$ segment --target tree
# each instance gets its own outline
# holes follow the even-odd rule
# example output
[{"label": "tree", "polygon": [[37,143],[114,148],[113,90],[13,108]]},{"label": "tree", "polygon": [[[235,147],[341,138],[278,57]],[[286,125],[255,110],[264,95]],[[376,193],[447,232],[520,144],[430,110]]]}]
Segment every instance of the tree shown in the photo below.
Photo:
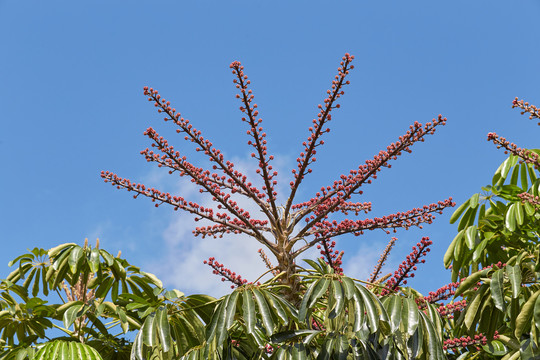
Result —
[{"label": "tree", "polygon": [[[343,95],[354,56],[345,54],[327,95],[309,129],[309,135],[297,160],[287,199],[283,205],[277,204],[277,173],[273,167],[256,104],[242,65],[234,61],[231,67],[250,141],[261,186],[236,169],[210,141],[152,88],[144,87],[144,93],[168,122],[172,122],[185,140],[210,161],[202,166],[194,165],[151,127],[143,133],[151,139],[153,149],[140,152],[148,161],[190,180],[215,203],[214,209],[107,172],[101,172],[105,181],[152,200],[158,206],[165,204],[192,214],[204,224],[194,229],[194,235],[219,237],[230,234],[245,234],[262,245],[260,255],[274,277],[263,283],[250,283],[212,258],[205,261],[216,273],[232,283],[233,291],[219,299],[201,295],[184,296],[179,290],[166,291],[155,277],[96,247],[64,244],[50,250],[36,249],[13,260],[19,266],[2,284],[2,315],[6,320],[0,326],[5,343],[6,357],[32,358],[32,351],[41,349],[39,354],[51,359],[56,350],[95,349],[103,359],[125,358],[128,347],[133,358],[182,359],[218,358],[257,359],[443,359],[444,323],[435,303],[452,293],[455,287],[441,289],[433,296],[423,297],[413,289],[405,286],[429,251],[430,238],[422,238],[396,272],[379,278],[381,269],[396,240],[392,238],[369,280],[363,281],[345,276],[341,267],[343,253],[335,249],[335,238],[347,234],[358,236],[369,230],[382,229],[388,233],[432,222],[435,214],[454,204],[451,199],[378,218],[348,219],[371,210],[371,203],[353,202],[352,198],[362,194],[361,188],[377,178],[376,174],[414,146],[447,122],[441,115],[424,125],[416,122],[395,143],[314,194],[311,199],[297,200],[298,189],[310,173],[335,109],[339,108],[338,99]],[[45,306],[38,293],[60,292],[63,284],[69,297],[63,304]],[[255,217],[239,205],[239,198],[248,199],[259,208],[263,217]],[[321,259],[308,259],[303,267],[298,256],[315,246],[321,250]],[[46,339],[44,329],[59,327],[68,335],[68,339]],[[122,340],[121,335],[130,330],[138,331],[133,342]],[[104,320],[121,327],[121,334],[111,334]],[[31,326],[20,322],[21,316],[40,324]],[[33,301],[46,309],[38,311]],[[276,259],[273,266],[267,252]],[[63,321],[63,326],[55,325],[54,321]],[[50,340],[41,345],[40,339]]]},{"label": "tree", "polygon": [[[483,193],[476,193],[456,210],[450,222],[458,222],[458,233],[445,254],[445,267],[452,267],[452,280],[461,283],[454,296],[463,296],[459,303],[459,311],[447,323],[452,338],[445,343],[450,353],[461,358],[472,358],[535,359],[540,358],[539,338],[540,324],[540,261],[540,200],[540,149],[529,150],[523,149],[494,133],[489,133],[487,139],[510,155],[495,172],[491,185],[482,187]],[[531,119],[540,117],[540,112],[536,107],[516,98],[512,106],[522,109],[521,114],[528,113]],[[470,341],[471,336],[481,341]],[[483,342],[485,346],[476,348]]]}]

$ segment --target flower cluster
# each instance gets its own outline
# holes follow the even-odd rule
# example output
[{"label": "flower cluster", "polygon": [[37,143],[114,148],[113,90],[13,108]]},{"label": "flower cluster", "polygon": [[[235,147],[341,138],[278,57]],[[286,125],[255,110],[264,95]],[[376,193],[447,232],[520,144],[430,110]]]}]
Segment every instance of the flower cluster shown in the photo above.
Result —
[{"label": "flower cluster", "polygon": [[531,164],[538,170],[540,170],[540,155],[532,151],[525,149],[520,148],[515,144],[508,141],[503,137],[501,137],[495,133],[491,132],[488,135],[488,141],[492,141],[493,143],[497,145],[497,148],[504,148],[506,153],[510,152],[512,154],[518,157],[526,163]]},{"label": "flower cluster", "polygon": [[[540,109],[539,109],[535,106],[523,101],[524,100],[518,100],[517,96],[512,103],[512,108],[516,108],[517,107],[522,109],[523,110],[521,113],[522,115],[526,113],[530,113],[529,119],[538,118],[540,118]],[[540,122],[537,124],[540,125]]]},{"label": "flower cluster", "polygon": [[445,305],[441,305],[441,306],[437,308],[437,310],[441,316],[446,317],[450,319],[454,318],[454,313],[456,312],[460,312],[464,309],[465,309],[467,305],[467,301],[465,300],[459,300],[461,301],[452,302]]},{"label": "flower cluster", "polygon": [[[324,143],[322,137],[330,131],[329,125],[334,111],[341,107],[337,102],[344,94],[344,88],[350,81],[346,79],[353,67],[353,55],[345,54],[323,102],[318,108],[318,114],[309,128],[309,134],[297,159],[289,194],[283,207],[277,203],[277,172],[272,166],[273,156],[268,153],[267,139],[248,78],[241,63],[237,61],[230,64],[233,74],[243,122],[247,124],[248,145],[252,148],[251,156],[257,163],[256,173],[262,180],[262,185],[256,185],[230,161],[225,159],[223,152],[219,149],[175,109],[154,88],[144,87],[144,94],[166,121],[176,126],[176,130],[196,153],[203,154],[210,163],[204,167],[194,165],[186,154],[186,148],[178,150],[150,126],[143,134],[151,140],[151,146],[140,153],[149,161],[173,174],[190,179],[200,192],[213,201],[213,205],[203,206],[196,202],[127,179],[108,171],[103,171],[101,175],[105,182],[135,193],[135,199],[140,195],[150,198],[156,207],[165,204],[194,215],[196,221],[202,220],[207,222],[193,231],[195,236],[210,236],[218,238],[228,234],[245,234],[262,244],[278,260],[274,270],[286,273],[278,280],[290,288],[289,295],[293,298],[298,291],[296,257],[318,244],[326,261],[340,274],[343,253],[334,249],[336,237],[345,234],[361,235],[368,230],[381,229],[388,232],[432,222],[435,214],[454,204],[451,198],[425,206],[385,216],[358,220],[348,218],[335,220],[330,217],[339,213],[346,216],[367,213],[371,210],[371,202],[353,202],[351,197],[363,194],[361,187],[372,182],[383,168],[391,168],[391,162],[404,153],[410,153],[413,145],[418,142],[423,142],[428,135],[434,134],[437,128],[446,124],[446,119],[440,115],[424,125],[416,122],[397,140],[368,160],[339,177],[329,185],[323,187],[311,197],[300,201],[296,200],[300,185],[308,174],[312,173],[312,165],[316,160],[317,152]],[[211,265],[220,276],[239,282],[238,276],[224,270],[212,261]],[[250,201],[257,210],[254,216],[240,205],[239,198]]]},{"label": "flower cluster", "polygon": [[320,245],[317,245],[317,249],[320,250],[321,258],[328,264],[332,267],[337,274],[343,275],[343,270],[341,266],[342,264],[342,259],[344,252],[342,251],[334,250],[336,242],[330,239],[326,239],[322,241]]},{"label": "flower cluster", "polygon": [[391,251],[394,246],[397,239],[396,237],[392,237],[391,239],[385,248],[385,249],[381,255],[370,277],[367,281],[370,283],[374,283],[377,280],[381,270],[385,263]]},{"label": "flower cluster", "polygon": [[264,182],[262,189],[265,193],[260,194],[262,199],[267,197],[266,201],[272,205],[273,214],[277,216],[277,209],[274,201],[277,194],[275,190],[275,186],[277,182],[274,178],[278,174],[269,163],[275,157],[267,154],[267,143],[266,136],[261,125],[262,119],[256,117],[260,114],[257,109],[257,104],[252,104],[254,96],[248,86],[251,82],[243,71],[244,68],[239,61],[235,61],[229,65],[236,77],[233,81],[236,87],[241,92],[235,96],[241,100],[242,104],[239,109],[246,116],[242,117],[242,122],[247,122],[249,126],[247,133],[254,139],[248,141],[248,145],[252,146],[256,152],[251,153],[251,157],[259,161],[257,172],[262,178]]},{"label": "flower cluster", "polygon": [[299,185],[307,174],[313,172],[309,166],[316,161],[316,148],[325,144],[321,138],[323,134],[330,132],[330,128],[327,127],[327,123],[332,119],[331,111],[336,108],[340,108],[340,104],[335,104],[335,101],[344,95],[343,86],[348,85],[350,82],[344,79],[355,66],[350,64],[355,57],[347,53],[342,58],[338,72],[332,83],[331,89],[327,90],[327,98],[324,99],[324,105],[319,104],[318,107],[320,110],[316,119],[312,120],[312,126],[308,129],[310,134],[306,141],[303,142],[304,150],[297,159],[297,169],[291,169],[295,180],[290,182],[291,194],[287,203],[285,211],[287,214],[293,204],[294,198]]},{"label": "flower cluster", "polygon": [[381,291],[381,295],[383,296],[395,291],[401,284],[407,284],[407,278],[411,278],[415,276],[414,271],[417,271],[417,264],[421,263],[425,263],[425,259],[420,258],[425,257],[430,250],[429,246],[433,243],[428,237],[423,237],[419,243],[415,246],[413,246],[412,251],[406,258],[395,272],[393,277],[389,279],[385,285],[385,288]]},{"label": "flower cluster", "polygon": [[242,277],[224,266],[224,265],[216,261],[214,257],[211,257],[207,260],[203,261],[203,263],[208,265],[213,268],[213,273],[217,275],[222,276],[221,281],[228,281],[232,283],[231,288],[233,289],[236,287],[241,286],[249,282],[245,279],[242,279]]},{"label": "flower cluster", "polygon": [[[465,348],[469,346],[474,346],[478,349],[479,346],[487,345],[487,338],[484,334],[480,333],[473,336],[474,337],[468,336],[464,336],[459,338],[449,339],[444,341],[443,345],[443,349],[446,350],[460,347]],[[499,333],[495,332],[494,339],[498,339],[498,334]]]},{"label": "flower cluster", "polygon": [[420,308],[424,308],[426,303],[435,303],[441,301],[446,300],[455,294],[455,292],[461,283],[464,279],[460,280],[462,281],[450,283],[434,291],[429,292],[428,296],[417,298],[416,301]]},{"label": "flower cluster", "polygon": [[274,267],[271,263],[270,260],[262,248],[261,247],[258,251],[259,255],[268,269],[270,269],[272,274],[275,276],[276,276],[279,274],[279,270]]},{"label": "flower cluster", "polygon": [[536,207],[540,207],[540,196],[535,196],[529,193],[525,192],[517,195],[522,201],[522,203],[529,203],[535,206]]}]

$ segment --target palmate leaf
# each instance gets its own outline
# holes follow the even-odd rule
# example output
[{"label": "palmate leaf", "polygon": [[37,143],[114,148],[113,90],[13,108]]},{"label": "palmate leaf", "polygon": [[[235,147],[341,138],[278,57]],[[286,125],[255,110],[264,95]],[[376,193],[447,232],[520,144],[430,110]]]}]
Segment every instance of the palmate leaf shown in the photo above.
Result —
[{"label": "palmate leaf", "polygon": [[8,345],[13,346],[17,344],[30,343],[41,338],[45,338],[45,334],[46,330],[53,327],[53,325],[50,319],[55,312],[54,307],[46,305],[46,301],[39,298],[33,298],[24,303],[16,303],[8,307],[4,310],[0,311],[0,332],[2,341]]},{"label": "palmate leaf", "polygon": [[70,360],[74,359],[83,360],[103,360],[99,353],[91,346],[75,342],[69,342],[61,340],[53,340],[53,341],[46,343],[35,355],[32,360]]},{"label": "palmate leaf", "polygon": [[143,360],[151,358],[162,359],[166,359],[173,358],[177,352],[175,348],[173,339],[174,329],[172,331],[167,308],[165,307],[160,307],[147,316],[141,328],[135,338],[132,348],[131,355],[131,359],[138,360]]}]

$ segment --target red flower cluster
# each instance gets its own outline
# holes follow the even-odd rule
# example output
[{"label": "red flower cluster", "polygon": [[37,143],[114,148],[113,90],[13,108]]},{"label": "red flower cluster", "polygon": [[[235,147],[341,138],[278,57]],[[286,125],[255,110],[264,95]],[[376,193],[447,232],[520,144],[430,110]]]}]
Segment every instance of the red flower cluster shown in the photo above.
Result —
[{"label": "red flower cluster", "polygon": [[446,317],[450,319],[454,318],[454,313],[457,312],[461,312],[467,305],[467,304],[466,300],[459,300],[461,301],[453,302],[449,303],[445,305],[441,305],[441,306],[437,308],[437,310],[441,316]]},{"label": "red flower cluster", "polygon": [[428,237],[423,237],[419,243],[415,246],[413,246],[412,251],[406,258],[395,272],[393,277],[389,279],[382,291],[381,294],[383,296],[395,291],[402,283],[407,285],[407,278],[411,278],[415,276],[414,271],[417,271],[417,264],[426,262],[420,257],[425,257],[430,250],[429,246],[433,243]]},{"label": "red flower cluster", "polygon": [[[525,102],[522,100],[518,100],[517,96],[512,103],[512,108],[518,107],[522,109],[523,110],[521,113],[522,115],[526,113],[530,113],[529,119],[538,118],[540,118],[540,109],[533,105],[531,105],[527,102]],[[540,122],[537,124],[540,125]]]},{"label": "red flower cluster", "polygon": [[434,303],[445,300],[449,298],[454,295],[456,290],[464,279],[458,282],[450,283],[440,288],[433,292],[429,292],[428,296],[416,299],[416,301],[420,308],[424,308],[426,303]]},{"label": "red flower cluster", "polygon": [[321,259],[325,260],[325,262],[331,266],[337,274],[343,275],[343,269],[341,268],[342,262],[342,258],[344,254],[344,251],[339,252],[338,250],[334,250],[336,243],[335,241],[331,241],[331,239],[326,239],[320,242],[323,245],[317,245],[317,249],[320,249]]},{"label": "red flower cluster", "polygon": [[[346,78],[352,68],[353,55],[345,54],[342,58],[336,75],[318,112],[309,129],[309,134],[297,159],[297,165],[292,171],[294,178],[290,185],[290,191],[284,206],[279,206],[276,200],[277,171],[270,165],[274,157],[268,153],[267,139],[248,79],[241,64],[235,60],[230,66],[235,77],[233,81],[239,92],[236,96],[241,102],[242,121],[247,124],[248,145],[253,149],[251,155],[257,163],[256,173],[263,180],[260,188],[252,183],[246,175],[237,170],[232,162],[227,160],[219,149],[175,109],[154,88],[144,87],[144,94],[155,106],[166,122],[172,122],[185,141],[194,146],[194,151],[203,154],[210,162],[208,168],[196,166],[186,156],[171,145],[150,126],[144,133],[151,141],[152,150],[147,148],[141,152],[145,159],[182,177],[186,177],[214,202],[214,206],[202,206],[195,202],[129,180],[107,171],[100,173],[103,179],[115,186],[150,198],[158,206],[164,203],[195,215],[195,220],[208,220],[211,224],[195,228],[194,235],[221,237],[226,234],[245,234],[259,242],[277,258],[276,270],[287,273],[279,281],[291,288],[291,294],[296,294],[297,279],[293,276],[296,271],[295,259],[302,253],[319,243],[326,261],[340,273],[342,253],[334,249],[336,237],[345,234],[361,235],[366,230],[382,229],[388,232],[432,222],[436,213],[440,213],[444,208],[455,205],[451,198],[429,205],[377,218],[357,220],[349,219],[331,220],[331,216],[337,213],[357,215],[371,211],[371,202],[351,202],[351,196],[362,194],[361,187],[371,182],[384,167],[391,168],[390,162],[404,153],[410,153],[413,144],[424,141],[426,136],[434,133],[437,127],[447,123],[441,115],[424,125],[417,122],[410,126],[407,132],[375,156],[337,178],[331,185],[325,186],[311,198],[299,202],[295,200],[300,185],[307,175],[312,172],[311,166],[316,160],[317,149],[324,144],[322,136],[330,131],[328,125],[332,118],[332,112],[341,106],[336,102],[344,93],[343,88],[350,83]],[[257,219],[239,205],[238,199],[242,197],[251,201],[257,208]]]},{"label": "red flower cluster", "polygon": [[242,277],[229,269],[224,267],[224,265],[216,261],[214,257],[210,257],[207,261],[203,261],[203,263],[208,265],[214,269],[213,273],[217,275],[222,276],[222,281],[230,281],[235,285],[231,285],[232,290],[236,287],[241,286],[249,282],[245,279],[242,279]]},{"label": "red flower cluster", "polygon": [[492,141],[493,143],[497,145],[497,148],[501,148],[501,147],[505,149],[505,153],[509,152],[518,157],[523,161],[529,164],[533,164],[536,169],[540,171],[540,156],[536,153],[529,150],[520,148],[515,144],[508,141],[503,137],[498,136],[496,133],[490,132],[488,135],[488,141]]},{"label": "red flower cluster", "polygon": [[459,338],[449,339],[444,341],[443,345],[443,349],[445,350],[453,348],[462,347],[467,347],[473,345],[477,346],[480,345],[487,345],[487,339],[484,335],[480,333],[471,338],[470,336],[464,336]]},{"label": "red flower cluster", "polygon": [[517,195],[520,199],[521,199],[524,204],[527,202],[535,206],[536,207],[540,207],[540,196],[535,196],[529,193],[525,192]]},{"label": "red flower cluster", "polygon": [[[443,349],[445,350],[453,348],[462,347],[466,347],[474,345],[476,347],[487,344],[487,338],[484,334],[480,333],[472,337],[468,336],[463,336],[463,337],[445,340],[443,344]],[[499,336],[496,330],[493,337],[494,340],[498,339]]]}]

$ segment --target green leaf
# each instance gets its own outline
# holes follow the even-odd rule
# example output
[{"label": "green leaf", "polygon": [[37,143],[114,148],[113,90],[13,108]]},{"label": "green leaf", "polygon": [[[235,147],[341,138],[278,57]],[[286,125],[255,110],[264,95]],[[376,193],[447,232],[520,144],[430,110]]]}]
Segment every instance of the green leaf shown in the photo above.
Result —
[{"label": "green leaf", "polygon": [[483,350],[492,355],[498,356],[502,356],[506,354],[507,354],[508,350],[504,344],[498,340],[493,340],[489,342],[488,343],[488,344],[482,346]]},{"label": "green leaf", "polygon": [[77,244],[73,243],[64,243],[66,244],[61,244],[48,250],[48,256],[49,258],[53,258],[57,255],[63,250],[69,247],[78,246]]},{"label": "green leaf", "polygon": [[509,207],[505,217],[505,227],[510,231],[515,231],[516,227],[516,202]]},{"label": "green leaf", "polygon": [[520,169],[521,187],[525,192],[528,188],[528,184],[527,177],[528,177],[527,172],[527,165],[526,163],[522,163],[520,166]]},{"label": "green leaf", "polygon": [[355,286],[353,280],[347,277],[342,277],[341,279],[345,291],[345,295],[347,299],[348,300],[352,299],[353,294],[355,291]]},{"label": "green leaf", "polygon": [[503,289],[504,273],[504,269],[499,269],[493,273],[491,280],[490,287],[491,294],[495,307],[504,312],[505,311],[505,307]]},{"label": "green leaf", "polygon": [[144,278],[146,278],[151,281],[151,283],[160,288],[163,288],[163,284],[162,283],[154,274],[146,272],[142,272],[140,273],[146,277]]},{"label": "green leaf", "polygon": [[170,327],[168,318],[167,309],[162,307],[158,309],[156,318],[158,335],[160,340],[163,352],[169,352],[171,346],[171,342]]},{"label": "green leaf", "polygon": [[229,299],[227,303],[227,307],[225,310],[225,320],[224,325],[227,330],[231,327],[234,319],[234,316],[236,312],[236,306],[238,298],[239,292],[239,291],[235,290],[229,295]]},{"label": "green leaf", "polygon": [[69,261],[68,261],[70,268],[71,272],[74,273],[77,271],[78,261],[82,258],[83,254],[83,249],[79,246],[74,246],[69,255]]},{"label": "green leaf", "polygon": [[514,204],[516,205],[516,208],[515,217],[518,225],[523,225],[524,221],[524,209],[521,203],[519,202]]},{"label": "green leaf", "polygon": [[475,262],[477,262],[480,258],[482,255],[484,250],[487,245],[489,240],[487,239],[483,239],[479,244],[475,246],[472,259]]},{"label": "green leaf", "polygon": [[540,330],[540,297],[537,297],[534,307],[534,311],[533,318],[534,316],[534,321],[536,328]]},{"label": "green leaf", "polygon": [[310,259],[304,259],[305,263],[306,262],[316,270],[320,273],[324,273],[324,271],[322,267],[315,261]]},{"label": "green leaf", "polygon": [[330,284],[331,280],[328,278],[323,278],[316,282],[317,283],[313,290],[313,294],[310,297],[310,302],[309,300],[308,308],[312,308],[316,303],[319,298],[325,294]]},{"label": "green leaf", "polygon": [[528,202],[527,201],[524,205],[523,203],[525,211],[528,216],[532,216],[534,215],[536,211],[534,206]]},{"label": "green leaf", "polygon": [[510,183],[512,185],[517,185],[519,174],[519,170],[520,170],[519,166],[515,166],[512,172]]},{"label": "green leaf", "polygon": [[373,333],[377,331],[379,322],[378,315],[377,307],[372,297],[370,292],[362,286],[357,284],[356,286],[363,300],[365,307],[365,311],[367,314],[371,332]]},{"label": "green leaf", "polygon": [[530,296],[530,297],[527,301],[522,307],[520,312],[516,319],[515,329],[514,333],[517,339],[519,339],[527,327],[531,325],[531,319],[536,306],[536,300],[540,294],[540,290],[538,290]]},{"label": "green leaf", "polygon": [[69,342],[61,340],[54,340],[44,344],[34,356],[33,360],[70,360],[74,359],[81,360],[103,360],[97,350],[88,345],[71,341]]},{"label": "green leaf", "polygon": [[318,284],[319,280],[315,280],[307,289],[305,293],[304,294],[302,301],[300,305],[299,312],[298,316],[300,321],[307,321],[308,303],[316,285]]},{"label": "green leaf", "polygon": [[482,300],[484,300],[484,295],[487,289],[487,286],[482,286],[479,291],[475,292],[473,296],[474,296],[473,300],[469,303],[468,301],[465,314],[464,323],[467,329],[471,329],[472,326],[477,315],[478,310],[483,303]]},{"label": "green leaf", "polygon": [[91,252],[89,260],[89,264],[91,272],[95,274],[99,271],[100,263],[99,256],[100,250],[97,248],[93,248],[91,251]]},{"label": "green leaf", "polygon": [[114,257],[107,252],[108,251],[102,250],[100,252],[101,257],[104,259],[107,264],[108,267],[113,266],[114,262]]},{"label": "green leaf", "polygon": [[471,199],[468,199],[468,200],[459,206],[452,215],[450,219],[450,223],[452,224],[456,222],[456,221],[461,215],[469,206]]},{"label": "green leaf", "polygon": [[353,294],[353,298],[352,298],[354,305],[354,322],[353,329],[352,331],[356,333],[356,332],[361,331],[360,330],[364,324],[364,318],[365,314],[364,310],[364,306],[362,306],[363,302],[361,299],[361,294],[357,291],[356,290]]},{"label": "green leaf", "polygon": [[540,350],[531,338],[522,341],[520,351],[521,355],[521,359],[539,359],[540,357]]},{"label": "green leaf", "polygon": [[[44,295],[47,296],[48,296],[49,292],[48,284],[46,279],[47,271],[44,270],[47,268],[43,268],[41,273],[42,281],[42,290]],[[52,266],[49,266],[49,268],[52,268]]]},{"label": "green leaf", "polygon": [[[35,279],[32,289],[32,294],[35,298],[39,292],[40,278],[42,269],[41,268],[37,268]],[[45,272],[44,270],[43,268],[43,272]]]},{"label": "green leaf", "polygon": [[335,305],[331,310],[328,317],[331,319],[335,318],[342,313],[344,304],[344,290],[341,284],[338,280],[332,280],[332,293],[334,297],[335,301]]},{"label": "green leaf", "polygon": [[465,239],[469,250],[472,250],[475,246],[477,235],[477,228],[474,224],[473,226],[469,226],[465,231]]},{"label": "green leaf", "polygon": [[68,329],[74,322],[78,317],[78,313],[79,311],[82,307],[78,304],[74,304],[74,305],[70,307],[64,312],[63,317],[63,323],[65,328]]},{"label": "green leaf", "polygon": [[38,269],[34,267],[32,267],[32,269],[28,275],[22,286],[27,289],[28,289],[30,284],[34,277]]},{"label": "green leaf", "polygon": [[271,292],[265,290],[261,290],[261,291],[265,297],[271,309],[273,309],[275,314],[279,315],[278,316],[281,320],[283,325],[287,325],[289,322],[289,318],[285,309],[284,304],[283,306],[284,299],[279,299],[276,295],[271,293]]},{"label": "green leaf", "polygon": [[478,206],[479,198],[480,193],[476,193],[472,195],[470,199],[470,207],[472,208],[476,208]]},{"label": "green leaf", "polygon": [[467,277],[460,285],[456,291],[454,295],[454,299],[455,298],[462,294],[471,287],[475,285],[480,279],[481,278],[486,276],[491,269],[492,268],[488,268],[474,273]]},{"label": "green leaf", "polygon": [[247,327],[247,331],[249,334],[253,334],[256,320],[255,309],[255,305],[253,299],[253,293],[249,290],[245,290],[242,295],[243,301],[242,307],[243,313],[243,318],[245,322]]},{"label": "green leaf", "polygon": [[458,232],[458,233],[455,237],[446,251],[446,252],[444,256],[444,265],[447,269],[448,268],[452,261],[452,259],[454,255],[454,249],[456,245],[460,242],[464,235],[464,230],[462,230]]},{"label": "green leaf", "polygon": [[150,347],[154,347],[156,335],[154,323],[157,314],[153,313],[146,317],[146,318],[143,325],[141,330],[142,334],[142,343]]},{"label": "green leaf", "polygon": [[419,312],[422,321],[427,332],[426,334],[428,339],[428,348],[429,360],[434,360],[443,359],[444,357],[442,353],[442,347],[440,346],[436,332],[431,322],[423,312]]},{"label": "green leaf", "polygon": [[391,331],[395,332],[400,326],[402,315],[402,305],[401,296],[394,295],[390,297],[389,301],[386,303],[388,304],[386,308],[390,317]]},{"label": "green leaf", "polygon": [[271,336],[270,339],[272,343],[281,343],[293,341],[297,341],[297,339],[305,335],[315,335],[320,333],[323,331],[318,330],[302,329],[297,330],[289,330],[277,333]]},{"label": "green leaf", "polygon": [[521,292],[521,270],[520,265],[517,265],[513,266],[507,265],[506,268],[506,272],[510,282],[512,290],[512,298],[517,299],[519,296]]},{"label": "green leaf", "polygon": [[402,313],[403,320],[405,320],[407,325],[405,329],[409,336],[412,336],[415,332],[418,326],[419,322],[418,306],[414,300],[410,298],[405,298],[404,303],[402,309],[403,315]]},{"label": "green leaf", "polygon": [[268,336],[272,335],[274,328],[274,322],[267,302],[264,297],[258,289],[254,288],[253,292],[262,320],[264,326],[267,331]]},{"label": "green leaf", "polygon": [[458,225],[458,231],[462,230],[474,224],[474,222],[478,208],[478,207],[475,208],[469,207],[462,217]]}]

